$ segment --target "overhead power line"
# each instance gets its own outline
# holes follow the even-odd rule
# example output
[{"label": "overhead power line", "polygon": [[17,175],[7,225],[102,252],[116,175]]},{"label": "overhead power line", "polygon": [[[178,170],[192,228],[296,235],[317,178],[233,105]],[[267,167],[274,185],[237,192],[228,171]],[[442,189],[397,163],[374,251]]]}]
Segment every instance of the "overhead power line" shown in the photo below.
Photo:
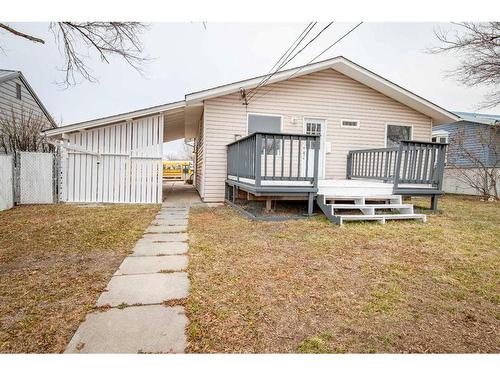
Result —
[{"label": "overhead power line", "polygon": [[263,80],[257,86],[253,91],[252,89],[251,95],[248,97],[247,102],[249,102],[257,93],[260,87],[264,85],[276,74],[284,67],[290,62],[306,48],[312,43],[327,29],[334,23],[332,22],[328,24],[321,30],[298,51],[292,56],[285,60],[276,70],[276,71]]},{"label": "overhead power line", "polygon": [[[304,65],[303,65],[293,72],[290,76],[285,79],[288,80],[297,74],[305,67],[311,64],[312,63],[337,44],[354,31],[364,22],[359,22],[359,23],[344,34],[341,37],[336,40],[320,53]],[[270,88],[270,89],[255,99],[259,99],[263,97],[273,90],[273,88]]]},{"label": "overhead power line", "polygon": [[282,65],[296,49],[313,29],[318,22],[310,22],[297,38],[294,41],[273,66],[269,71],[267,75],[265,75],[255,88],[250,90],[246,94],[247,96],[259,87],[261,86],[270,73],[272,76],[274,69],[279,70]]}]

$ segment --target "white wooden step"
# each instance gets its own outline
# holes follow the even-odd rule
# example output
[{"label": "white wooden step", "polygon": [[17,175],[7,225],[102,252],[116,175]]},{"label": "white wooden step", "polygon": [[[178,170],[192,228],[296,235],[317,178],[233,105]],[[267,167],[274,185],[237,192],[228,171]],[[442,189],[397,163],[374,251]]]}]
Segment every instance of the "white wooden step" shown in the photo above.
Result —
[{"label": "white wooden step", "polygon": [[389,204],[329,204],[329,207],[330,206],[337,209],[360,209],[364,208],[385,209],[402,209],[411,208],[414,206],[410,204],[393,204],[387,203]]},{"label": "white wooden step", "polygon": [[[332,215],[336,215],[336,210],[344,210],[348,209],[353,210],[361,210],[364,215],[376,215],[376,210],[387,209],[393,209],[400,210],[402,214],[414,214],[413,205],[409,204],[395,204],[388,203],[384,204],[328,204],[332,209],[331,211]],[[342,214],[340,211],[338,214]]]},{"label": "white wooden step", "polygon": [[336,215],[340,220],[341,224],[344,221],[379,221],[383,223],[388,220],[420,220],[426,223],[426,215],[422,214],[378,214],[374,215]]},{"label": "white wooden step", "polygon": [[402,197],[399,195],[368,195],[364,196],[354,195],[339,196],[335,196],[325,195],[324,200],[325,204],[332,204],[327,201],[353,201],[357,204],[366,204],[366,201],[388,201],[392,204],[402,204]]}]

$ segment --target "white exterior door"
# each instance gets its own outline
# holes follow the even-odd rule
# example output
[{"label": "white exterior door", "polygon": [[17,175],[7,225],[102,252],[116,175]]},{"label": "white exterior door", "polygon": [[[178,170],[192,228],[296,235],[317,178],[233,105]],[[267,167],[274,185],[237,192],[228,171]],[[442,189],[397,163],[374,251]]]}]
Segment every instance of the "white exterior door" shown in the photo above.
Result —
[{"label": "white exterior door", "polygon": [[[325,155],[326,121],[325,119],[311,118],[304,118],[304,133],[308,135],[320,135],[320,146],[318,166],[318,175],[319,179],[325,179],[325,161],[324,163]],[[313,172],[314,164],[314,150],[312,149],[308,151],[310,154],[308,159],[309,163],[308,169]]]}]

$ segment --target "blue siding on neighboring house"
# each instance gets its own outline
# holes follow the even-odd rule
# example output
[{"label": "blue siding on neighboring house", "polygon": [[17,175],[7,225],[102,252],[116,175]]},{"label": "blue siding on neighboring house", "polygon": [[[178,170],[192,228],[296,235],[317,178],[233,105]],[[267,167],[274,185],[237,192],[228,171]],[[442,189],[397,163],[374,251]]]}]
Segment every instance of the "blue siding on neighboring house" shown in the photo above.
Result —
[{"label": "blue siding on neighboring house", "polygon": [[[495,163],[494,153],[489,148],[482,146],[479,135],[482,134],[486,137],[493,136],[494,132],[491,132],[491,125],[488,125],[465,121],[440,125],[433,127],[433,132],[438,131],[446,131],[449,135],[448,140],[449,144],[448,151],[448,159],[447,164],[450,165],[467,167],[473,165],[468,158],[464,157],[457,146],[456,138],[458,133],[463,131],[465,142],[465,147],[472,152],[485,164],[492,165]],[[497,138],[497,147],[500,147],[500,138]]]}]

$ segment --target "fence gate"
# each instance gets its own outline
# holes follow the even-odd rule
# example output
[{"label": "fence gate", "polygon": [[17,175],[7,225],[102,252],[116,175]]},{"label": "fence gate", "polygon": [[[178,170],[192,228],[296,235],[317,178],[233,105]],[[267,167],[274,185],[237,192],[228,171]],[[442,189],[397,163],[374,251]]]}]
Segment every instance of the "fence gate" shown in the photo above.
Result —
[{"label": "fence gate", "polygon": [[18,188],[16,190],[18,195],[16,201],[20,204],[45,204],[54,203],[54,195],[56,186],[54,182],[54,177],[55,171],[54,166],[55,156],[53,153],[31,152],[19,152],[16,168],[18,181],[16,181]]},{"label": "fence gate", "polygon": [[61,193],[60,200],[68,202],[148,203],[161,203],[162,197],[162,155],[163,133],[163,116],[156,115],[145,118],[69,134],[69,138],[63,146],[64,151],[61,163]]}]

